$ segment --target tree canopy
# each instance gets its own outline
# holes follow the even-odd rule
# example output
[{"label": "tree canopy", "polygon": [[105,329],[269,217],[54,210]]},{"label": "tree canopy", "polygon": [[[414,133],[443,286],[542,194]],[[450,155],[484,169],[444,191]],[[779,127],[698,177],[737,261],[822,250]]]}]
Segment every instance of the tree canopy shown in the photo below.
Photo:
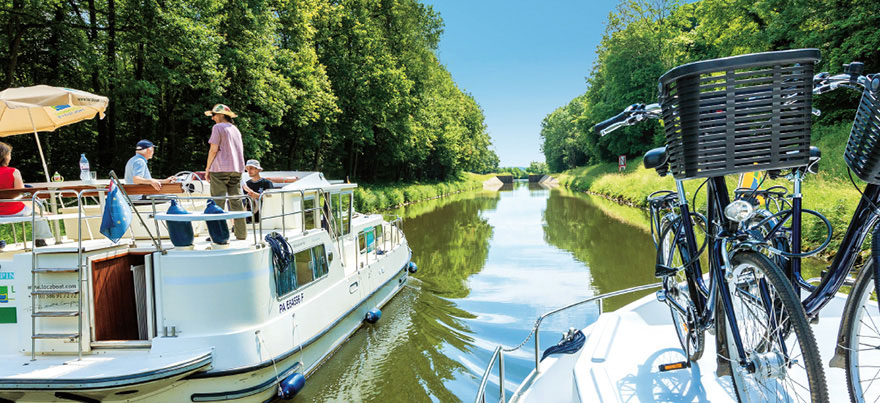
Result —
[{"label": "tree canopy", "polygon": [[[827,2],[812,0],[710,0],[688,3],[672,0],[622,0],[608,18],[602,39],[597,49],[597,58],[589,74],[585,93],[549,114],[542,123],[542,149],[550,171],[560,171],[588,163],[614,161],[618,155],[639,156],[649,149],[663,144],[662,128],[658,122],[649,122],[621,129],[612,135],[600,137],[590,129],[593,125],[617,114],[630,104],[657,102],[657,79],[667,70],[688,62],[757,52],[797,48],[819,48],[824,58],[818,67],[822,71],[840,72],[844,63],[860,61],[865,63],[866,72],[880,72],[880,33],[875,28],[880,25],[880,3],[850,0]],[[815,103],[824,113],[814,124],[828,125],[852,118],[857,95],[840,91],[815,99]]]},{"label": "tree canopy", "polygon": [[[0,75],[1,88],[46,84],[81,89],[110,97],[106,118],[59,129],[59,133],[42,135],[50,169],[74,177],[79,153],[85,152],[101,175],[113,168],[120,172],[139,138],[150,139],[159,146],[151,168],[158,173],[204,169],[211,122],[203,113],[217,103],[228,104],[239,116],[235,122],[243,134],[246,158],[257,158],[270,170],[322,170],[332,176],[366,180],[444,179],[464,170],[487,171],[498,166],[480,107],[471,95],[459,88],[435,55],[444,22],[431,7],[412,0],[230,0],[222,2],[195,0],[0,0]],[[5,139],[16,147],[13,164],[32,180],[42,176],[32,135]]]}]

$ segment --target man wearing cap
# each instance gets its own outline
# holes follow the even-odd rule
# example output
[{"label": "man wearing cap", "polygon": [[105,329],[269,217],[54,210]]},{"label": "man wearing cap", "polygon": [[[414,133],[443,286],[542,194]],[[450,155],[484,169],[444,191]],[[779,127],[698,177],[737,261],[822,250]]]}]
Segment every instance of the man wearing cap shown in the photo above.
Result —
[{"label": "man wearing cap", "polygon": [[[205,112],[205,116],[210,116],[215,123],[209,141],[210,147],[206,167],[206,176],[209,181],[212,196],[238,196],[242,194],[241,177],[244,167],[243,146],[240,132],[231,119],[238,117],[227,105],[217,104],[210,110]],[[246,225],[244,219],[234,219],[234,233],[237,239],[241,240],[246,238]],[[229,211],[244,211],[241,198],[229,199]]]},{"label": "man wearing cap", "polygon": [[163,184],[173,183],[176,179],[172,176],[162,180],[157,180],[152,178],[147,164],[147,161],[153,157],[155,149],[155,145],[148,140],[140,140],[136,146],[136,154],[128,160],[125,169],[125,174],[124,179],[127,184],[150,184],[154,189],[159,190]]},{"label": "man wearing cap", "polygon": [[252,159],[246,162],[245,168],[250,178],[243,187],[243,189],[253,201],[249,205],[248,209],[254,211],[254,217],[257,222],[259,222],[259,209],[256,202],[259,198],[260,194],[267,190],[274,188],[274,184],[270,181],[260,176],[260,172],[263,170],[258,160]]}]

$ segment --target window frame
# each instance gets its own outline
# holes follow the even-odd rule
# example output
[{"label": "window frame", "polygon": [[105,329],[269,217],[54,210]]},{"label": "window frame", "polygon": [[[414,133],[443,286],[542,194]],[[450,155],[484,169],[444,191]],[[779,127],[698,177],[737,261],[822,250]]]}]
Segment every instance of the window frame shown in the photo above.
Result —
[{"label": "window frame", "polygon": [[330,262],[327,256],[327,245],[322,242],[320,242],[312,246],[305,248],[293,253],[295,259],[290,263],[293,268],[293,278],[296,279],[296,268],[295,270],[296,260],[295,256],[305,251],[309,251],[312,259],[312,262],[316,262],[316,249],[320,247],[323,249],[323,257],[326,264],[327,271],[320,276],[316,276],[317,272],[315,263],[311,263],[311,268],[313,279],[307,283],[303,285],[296,284],[294,288],[289,290],[285,293],[281,294],[278,285],[278,277],[276,273],[279,273],[275,267],[273,261],[271,264],[275,285],[276,300],[280,301],[285,299],[297,292],[301,292],[311,286],[328,277],[330,273]]}]

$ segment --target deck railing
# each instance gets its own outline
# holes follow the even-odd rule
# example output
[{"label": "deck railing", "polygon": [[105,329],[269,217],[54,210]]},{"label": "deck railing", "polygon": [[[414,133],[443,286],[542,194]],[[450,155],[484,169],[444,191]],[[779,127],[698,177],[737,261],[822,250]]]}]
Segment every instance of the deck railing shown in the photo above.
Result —
[{"label": "deck railing", "polygon": [[599,305],[599,313],[602,314],[603,302],[605,299],[609,298],[660,287],[662,283],[655,283],[653,284],[643,285],[593,296],[588,298],[542,314],[538,317],[532,330],[526,338],[518,346],[511,348],[506,348],[501,345],[497,346],[482,376],[480,384],[475,400],[476,403],[485,403],[485,393],[491,371],[495,364],[496,360],[499,362],[499,380],[500,402],[505,402],[504,371],[504,353],[516,351],[523,347],[534,333],[535,339],[535,370],[521,384],[525,384],[531,380],[540,373],[540,342],[539,335],[540,327],[544,319],[550,316],[577,306],[596,301]]}]

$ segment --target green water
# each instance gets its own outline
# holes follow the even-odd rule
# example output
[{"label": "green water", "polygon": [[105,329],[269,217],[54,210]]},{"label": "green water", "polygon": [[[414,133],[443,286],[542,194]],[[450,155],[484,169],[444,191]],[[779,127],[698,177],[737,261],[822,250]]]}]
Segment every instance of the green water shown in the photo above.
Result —
[{"label": "green water", "polygon": [[[411,206],[396,213],[405,217],[404,230],[420,270],[409,283],[384,309],[380,323],[360,329],[331,359],[310,378],[297,401],[397,401],[408,402],[435,401],[472,401],[478,388],[481,374],[497,344],[518,345],[526,336],[541,313],[596,294],[653,282],[653,247],[644,216],[639,210],[613,205],[600,205],[606,201],[560,190],[547,190],[520,183],[497,192],[472,192]],[[583,328],[598,316],[598,307],[589,304],[546,319],[542,326],[541,350],[557,342],[561,332],[571,327]],[[533,367],[534,345],[532,338],[521,351],[505,355],[507,397]],[[643,293],[606,301],[605,310],[613,310],[647,294]],[[487,401],[497,400],[497,383],[491,385]],[[629,224],[643,220],[643,225]]]}]

